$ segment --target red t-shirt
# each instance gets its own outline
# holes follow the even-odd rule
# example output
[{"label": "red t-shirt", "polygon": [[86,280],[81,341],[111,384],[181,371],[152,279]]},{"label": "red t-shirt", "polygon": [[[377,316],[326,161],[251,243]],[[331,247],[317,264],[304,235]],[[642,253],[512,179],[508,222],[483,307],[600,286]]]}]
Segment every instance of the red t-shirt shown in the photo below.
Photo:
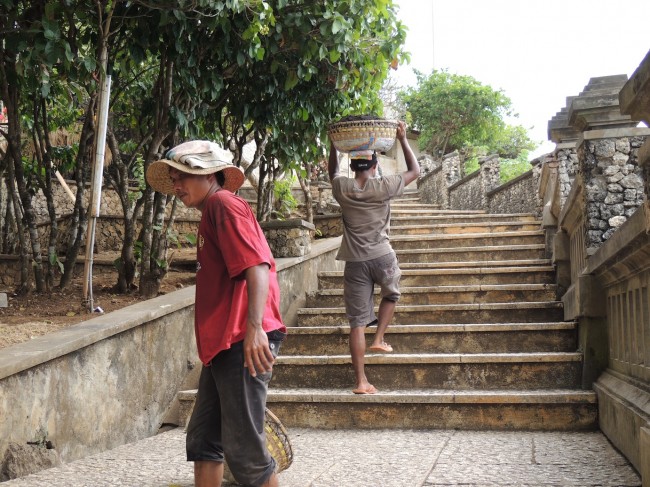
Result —
[{"label": "red t-shirt", "polygon": [[270,268],[268,297],[263,320],[263,329],[267,332],[278,330],[286,332],[280,313],[280,295],[275,263],[266,239],[247,202],[227,190],[220,190],[210,196],[203,209],[198,232],[195,313],[195,332],[199,357],[205,366],[221,351],[230,348],[232,344],[245,339],[248,305],[246,282],[243,274],[246,269],[264,263],[268,264]]}]

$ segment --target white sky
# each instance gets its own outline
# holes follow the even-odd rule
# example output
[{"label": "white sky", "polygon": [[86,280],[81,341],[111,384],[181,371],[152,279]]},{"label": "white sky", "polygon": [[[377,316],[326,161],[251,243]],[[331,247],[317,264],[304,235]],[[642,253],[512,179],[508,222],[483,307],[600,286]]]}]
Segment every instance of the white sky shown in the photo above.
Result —
[{"label": "white sky", "polygon": [[622,74],[632,75],[650,49],[649,25],[650,19],[650,0],[394,0],[399,7],[398,16],[408,28],[405,50],[411,53],[411,65],[401,65],[394,75],[400,85],[416,86],[414,68],[428,75],[434,69],[446,69],[452,73],[472,76],[483,84],[502,91],[511,99],[513,111],[519,114],[519,118],[508,122],[529,128],[531,139],[543,143],[530,157],[535,157],[553,150],[555,145],[547,140],[547,123],[566,103],[566,97],[578,95],[592,77]]}]

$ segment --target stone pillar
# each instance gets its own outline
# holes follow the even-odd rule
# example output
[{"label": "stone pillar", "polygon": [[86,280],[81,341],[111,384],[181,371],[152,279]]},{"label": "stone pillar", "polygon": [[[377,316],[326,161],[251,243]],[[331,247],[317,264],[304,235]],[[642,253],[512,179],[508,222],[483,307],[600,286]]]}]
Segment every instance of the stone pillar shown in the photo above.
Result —
[{"label": "stone pillar", "polygon": [[[650,128],[650,50],[630,79],[623,87],[619,93],[619,100],[622,113],[630,115],[633,119],[643,120]],[[644,191],[647,201],[650,196],[650,137],[645,140],[638,152],[638,163],[642,170],[644,177]]]},{"label": "stone pillar", "polygon": [[616,75],[591,79],[581,94],[573,99],[568,114],[569,124],[582,133],[577,145],[578,170],[583,179],[585,188],[584,194],[587,217],[585,232],[585,241],[588,255],[592,255],[643,202],[643,175],[637,161],[637,153],[646,136],[650,135],[650,129],[636,128],[638,122],[629,116],[620,113],[618,94],[627,80],[627,75]]},{"label": "stone pillar", "polygon": [[541,205],[540,213],[542,220],[542,227],[545,232],[545,239],[546,257],[552,257],[553,251],[554,239],[557,231],[559,211],[557,195],[559,191],[558,172],[558,162],[551,157],[540,163],[541,169],[537,186],[538,190],[537,198]]},{"label": "stone pillar", "polygon": [[296,257],[302,257],[308,255],[311,251],[311,243],[312,235],[315,231],[315,226],[309,222],[299,219],[275,220],[260,223],[270,248],[275,258]]},{"label": "stone pillar", "polygon": [[498,155],[493,155],[483,158],[479,161],[480,171],[480,182],[481,188],[480,192],[482,201],[480,208],[487,210],[489,209],[488,193],[493,189],[500,186],[500,160]]},{"label": "stone pillar", "polygon": [[569,124],[568,114],[571,103],[575,97],[566,97],[566,106],[561,109],[548,123],[548,139],[556,143],[556,147],[552,155],[558,163],[558,171],[560,206],[563,206],[569,194],[572,185],[578,170],[578,160],[576,152],[576,147],[577,141],[580,135],[579,131]]},{"label": "stone pillar", "polygon": [[448,187],[452,185],[458,181],[462,178],[462,162],[459,153],[455,151],[444,156],[441,163],[443,172]]},{"label": "stone pillar", "polygon": [[441,161],[441,169],[443,174],[444,188],[441,192],[441,208],[446,209],[450,209],[449,192],[449,188],[455,183],[459,181],[462,177],[462,163],[460,155],[456,150],[454,152],[444,155]]}]

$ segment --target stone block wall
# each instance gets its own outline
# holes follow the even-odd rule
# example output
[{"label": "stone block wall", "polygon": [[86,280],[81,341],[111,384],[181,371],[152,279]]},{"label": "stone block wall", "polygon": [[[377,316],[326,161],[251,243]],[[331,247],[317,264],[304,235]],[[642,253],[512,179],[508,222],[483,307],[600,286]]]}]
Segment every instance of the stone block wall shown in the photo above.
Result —
[{"label": "stone block wall", "polygon": [[482,189],[479,170],[471,174],[449,187],[449,209],[460,210],[479,210],[484,209],[483,204]]},{"label": "stone block wall", "polygon": [[558,170],[560,189],[561,203],[563,206],[569,194],[576,175],[578,174],[579,166],[578,156],[576,151],[575,144],[564,144],[564,147],[559,145],[554,154],[556,161],[557,159],[559,171]]},{"label": "stone block wall", "polygon": [[318,215],[314,216],[314,224],[316,231],[316,238],[327,238],[339,236],[343,234],[343,221],[340,213],[330,213],[328,214]]},{"label": "stone block wall", "polygon": [[644,201],[644,179],[643,170],[639,167],[637,154],[646,137],[650,133],[650,129],[611,129],[585,132],[583,142],[578,146],[577,153],[580,165],[580,172],[585,182],[585,191],[587,218],[586,245],[589,253],[593,252],[617,230],[636,210]]},{"label": "stone block wall", "polygon": [[540,168],[535,168],[500,186],[492,191],[487,193],[488,201],[488,209],[489,213],[532,213],[537,216],[541,216],[541,204],[533,195],[537,194],[537,189],[539,182],[539,178]]},{"label": "stone block wall", "polygon": [[448,191],[443,172],[442,171],[442,167],[439,166],[418,179],[418,189],[420,194],[420,198],[430,204],[440,205],[441,208],[445,209],[449,207],[448,198]]},{"label": "stone block wall", "polygon": [[284,257],[302,257],[310,254],[312,236],[315,231],[315,225],[300,219],[292,219],[290,220],[281,220],[266,222],[260,224],[273,254],[275,258]]}]

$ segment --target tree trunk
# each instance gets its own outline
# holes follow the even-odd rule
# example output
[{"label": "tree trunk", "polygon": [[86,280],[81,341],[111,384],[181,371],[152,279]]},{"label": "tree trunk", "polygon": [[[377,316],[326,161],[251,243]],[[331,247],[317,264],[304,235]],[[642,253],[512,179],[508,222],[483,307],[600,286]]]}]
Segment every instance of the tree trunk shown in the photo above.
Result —
[{"label": "tree trunk", "polygon": [[72,279],[77,259],[87,231],[88,215],[84,202],[86,190],[86,182],[89,177],[88,170],[91,166],[90,162],[95,129],[94,122],[94,114],[97,98],[96,94],[90,98],[84,117],[84,124],[81,131],[78,151],[75,163],[75,170],[76,192],[75,203],[68,230],[66,254],[64,265],[64,270],[59,283],[59,288],[64,289]]},{"label": "tree trunk", "polygon": [[[14,206],[16,215],[21,214],[31,241],[27,242],[22,235],[18,238],[23,239],[21,243],[21,282],[17,291],[20,295],[30,291],[28,274],[30,267],[33,271],[34,281],[37,292],[42,292],[45,287],[40,243],[32,203],[32,197],[28,188],[22,163],[20,115],[19,108],[19,86],[7,83],[7,77],[5,71],[5,62],[0,62],[2,66],[3,96],[6,101],[8,124],[7,144],[9,156],[11,182],[15,181],[15,186],[11,188],[14,196]],[[23,229],[19,228],[22,234]]]},{"label": "tree trunk", "polygon": [[119,145],[111,124],[109,124],[107,135],[108,143],[112,156],[111,164],[106,171],[107,182],[112,186],[119,198],[123,213],[124,236],[122,244],[121,253],[117,266],[118,270],[118,277],[116,287],[118,293],[128,293],[135,287],[134,281],[136,276],[137,262],[134,250],[137,215],[137,210],[140,206],[132,202],[129,193],[129,166],[124,162]]},{"label": "tree trunk", "polygon": [[[147,297],[151,297],[157,295],[163,277],[166,272],[166,266],[163,272],[158,264],[161,255],[165,255],[167,242],[164,235],[160,235],[160,231],[153,228],[154,222],[158,220],[160,214],[164,215],[164,205],[166,198],[154,198],[154,192],[148,184],[143,196],[144,206],[142,222],[142,259],[140,267],[140,293]],[[169,128],[168,117],[172,93],[173,61],[162,59],[157,83],[152,95],[156,102],[156,113],[151,141],[144,159],[144,167],[145,175],[149,165],[153,162],[163,143],[172,133]],[[155,251],[151,251],[155,245]]]},{"label": "tree trunk", "polygon": [[305,201],[305,220],[313,224],[313,200],[311,192],[311,182],[312,164],[307,162],[304,163],[305,167],[307,176],[305,178],[301,177],[300,172],[296,171],[299,183],[303,192]]},{"label": "tree trunk", "polygon": [[[34,146],[34,153],[39,163],[38,166],[39,170],[35,176],[46,200],[46,205],[48,213],[50,230],[47,251],[47,260],[45,266],[46,271],[45,276],[45,283],[48,290],[52,289],[54,285],[54,272],[59,261],[57,252],[58,228],[57,216],[54,201],[52,183],[52,173],[55,169],[53,166],[50,155],[53,152],[51,147],[47,116],[47,108],[44,100],[35,101],[34,112],[34,124],[32,134],[32,138]],[[39,174],[43,175],[42,179]]]}]

